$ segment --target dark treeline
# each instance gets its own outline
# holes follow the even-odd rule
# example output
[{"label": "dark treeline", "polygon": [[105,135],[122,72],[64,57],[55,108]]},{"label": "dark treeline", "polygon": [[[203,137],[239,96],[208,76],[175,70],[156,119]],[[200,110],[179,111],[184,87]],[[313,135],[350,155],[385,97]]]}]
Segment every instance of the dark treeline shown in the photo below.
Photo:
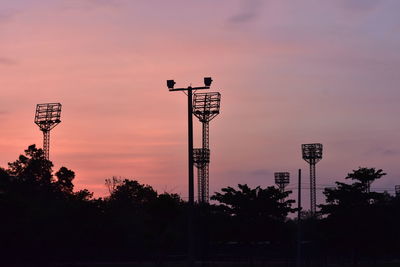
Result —
[{"label": "dark treeline", "polygon": [[[150,260],[161,261],[184,260],[187,249],[187,203],[176,194],[158,193],[151,186],[142,184],[134,180],[112,178],[105,181],[111,195],[103,198],[93,198],[93,194],[87,190],[73,191],[74,172],[64,167],[53,173],[51,162],[46,160],[42,150],[32,145],[14,162],[10,163],[6,169],[0,169],[0,249],[3,261],[45,261],[60,262],[83,261],[127,261]],[[348,175],[348,183],[336,182],[336,188],[325,188],[326,204],[320,205],[320,215],[315,217],[302,212],[302,259],[306,262],[318,262],[355,263],[361,261],[393,260],[400,256],[400,199],[385,193],[369,192],[371,183],[385,175],[382,170],[371,168],[359,168]],[[212,196],[213,204],[196,205],[195,220],[196,259],[201,260],[233,260],[237,261],[256,260],[283,260],[292,261],[296,258],[297,224],[295,217],[294,201],[287,199],[291,192],[281,192],[275,187],[253,188],[239,184],[237,188],[227,187]]]}]

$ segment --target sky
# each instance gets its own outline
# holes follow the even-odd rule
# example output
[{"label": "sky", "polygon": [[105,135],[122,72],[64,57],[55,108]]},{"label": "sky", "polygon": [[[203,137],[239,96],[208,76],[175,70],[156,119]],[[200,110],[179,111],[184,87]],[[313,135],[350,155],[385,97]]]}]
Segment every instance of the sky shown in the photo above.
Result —
[{"label": "sky", "polygon": [[[54,162],[55,170],[64,165],[76,172],[75,189],[87,188],[99,196],[108,195],[104,180],[113,176],[132,179],[151,185],[160,192],[178,193],[187,200],[187,98],[182,92],[168,92],[166,79],[175,79],[177,87],[203,86],[203,77],[210,76],[214,79],[211,90],[221,92],[221,114],[210,123],[210,193],[218,191],[223,187],[244,184],[266,187],[274,184],[273,172],[287,171],[291,173],[290,189],[297,188],[297,169],[303,169],[303,199],[308,206],[308,165],[301,157],[301,143],[322,143],[324,147],[323,159],[317,164],[318,203],[323,203],[322,188],[344,180],[347,174],[360,166],[382,168],[388,175],[372,185],[372,190],[393,192],[395,184],[400,184],[400,125],[398,115],[400,111],[400,18],[398,14],[400,2],[396,0],[218,0],[134,0],[1,0],[0,7],[0,166],[4,168],[31,144],[42,146],[42,133],[33,122],[36,103],[62,102],[62,121],[51,133],[50,159]],[[195,119],[195,147],[201,146],[201,124]]]}]

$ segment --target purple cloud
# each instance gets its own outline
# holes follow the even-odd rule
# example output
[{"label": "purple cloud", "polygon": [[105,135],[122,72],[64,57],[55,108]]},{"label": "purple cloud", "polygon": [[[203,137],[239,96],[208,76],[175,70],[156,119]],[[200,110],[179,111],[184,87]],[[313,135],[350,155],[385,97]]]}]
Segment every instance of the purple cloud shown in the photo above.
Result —
[{"label": "purple cloud", "polygon": [[62,8],[67,9],[72,9],[91,10],[99,8],[109,7],[113,7],[113,8],[121,6],[121,5],[123,1],[121,0],[75,0],[71,1],[65,2]]},{"label": "purple cloud", "polygon": [[246,0],[242,2],[241,10],[236,14],[229,19],[229,22],[234,23],[247,23],[252,21],[256,19],[260,14],[260,9],[263,5],[263,1],[257,0]]},{"label": "purple cloud", "polygon": [[352,11],[361,12],[368,12],[373,10],[377,8],[378,5],[382,3],[382,1],[378,0],[361,0],[363,1],[357,0],[343,0],[335,2],[341,7]]},{"label": "purple cloud", "polygon": [[9,21],[10,20],[14,18],[14,17],[18,12],[18,11],[11,9],[6,9],[4,10],[0,10],[0,23],[4,23]]}]

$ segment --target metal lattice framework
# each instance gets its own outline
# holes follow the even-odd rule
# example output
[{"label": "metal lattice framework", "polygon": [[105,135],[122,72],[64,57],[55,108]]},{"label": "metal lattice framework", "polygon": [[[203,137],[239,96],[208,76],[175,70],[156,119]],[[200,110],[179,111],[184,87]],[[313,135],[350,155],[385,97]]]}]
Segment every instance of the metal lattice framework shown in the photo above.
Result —
[{"label": "metal lattice framework", "polygon": [[57,125],[62,121],[60,120],[61,114],[61,103],[45,103],[43,104],[37,104],[36,109],[35,118],[34,122],[38,125],[40,129],[43,133],[43,149],[46,159],[49,159],[50,141],[50,131]]},{"label": "metal lattice framework", "polygon": [[275,184],[277,185],[281,192],[284,192],[286,186],[289,184],[290,180],[290,173],[288,172],[275,172],[274,174],[275,180]]},{"label": "metal lattice framework", "polygon": [[310,204],[311,208],[310,209],[312,214],[315,215],[316,211],[316,170],[315,165],[322,159],[323,145],[319,143],[315,143],[313,144],[302,144],[302,156],[305,161],[309,163],[310,167]]},{"label": "metal lattice framework", "polygon": [[210,150],[208,149],[199,148],[195,148],[193,152],[194,159],[194,163],[196,167],[199,166],[204,163],[209,163],[210,161]]},{"label": "metal lattice framework", "polygon": [[208,177],[209,171],[208,165],[210,161],[210,150],[206,148],[195,148],[193,152],[194,160],[194,165],[197,167],[198,179],[197,183],[198,187],[198,201],[202,203],[208,202],[209,190],[209,180],[207,179],[202,179],[200,178]]},{"label": "metal lattice framework", "polygon": [[193,113],[199,120],[202,124],[202,148],[194,149],[194,163],[198,170],[198,201],[201,203],[207,203],[209,200],[209,164],[210,160],[209,137],[209,122],[219,114],[220,110],[220,101],[221,97],[220,93],[216,92],[210,92],[206,93],[195,93],[193,100]]},{"label": "metal lattice framework", "polygon": [[[285,187],[289,184],[290,180],[290,173],[288,172],[275,172],[274,175],[275,179],[275,183],[278,187],[281,193],[285,192]],[[283,197],[280,201],[282,204],[284,201]]]},{"label": "metal lattice framework", "polygon": [[400,197],[400,185],[395,185],[395,193],[396,197]]}]

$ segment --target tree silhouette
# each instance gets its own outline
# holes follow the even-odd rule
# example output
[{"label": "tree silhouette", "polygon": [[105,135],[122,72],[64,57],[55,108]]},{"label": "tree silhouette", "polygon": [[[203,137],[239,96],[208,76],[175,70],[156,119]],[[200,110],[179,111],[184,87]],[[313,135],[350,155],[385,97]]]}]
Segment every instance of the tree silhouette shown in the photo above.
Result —
[{"label": "tree silhouette", "polygon": [[368,206],[373,203],[387,199],[386,195],[381,193],[371,192],[369,188],[372,182],[387,174],[380,169],[375,171],[375,168],[363,168],[361,167],[357,170],[353,170],[353,172],[348,174],[346,178],[355,181],[353,184],[348,184],[340,182],[336,182],[336,188],[327,188],[323,191],[326,198],[326,204],[320,205],[322,214],[335,214],[347,210],[357,209]]},{"label": "tree silhouette", "polygon": [[[323,222],[323,228],[321,231],[325,233],[329,246],[332,251],[337,248],[337,253],[347,255],[353,259],[353,263],[357,263],[361,257],[376,255],[384,246],[385,226],[383,226],[380,220],[386,216],[384,211],[388,209],[391,204],[391,197],[386,193],[369,192],[370,183],[386,174],[381,169],[377,170],[374,168],[360,168],[347,175],[346,179],[350,179],[355,181],[351,184],[336,182],[336,188],[326,188],[323,192],[326,198],[326,204],[320,205],[322,214],[327,215],[327,217]],[[381,247],[377,248],[374,244],[381,243]]]},{"label": "tree silhouette", "polygon": [[[245,184],[239,184],[237,189],[230,187],[222,188],[221,191],[214,194],[211,198],[221,204],[217,207],[212,207],[214,210],[215,225],[220,227],[212,232],[222,241],[226,243],[238,242],[240,251],[235,251],[244,257],[252,259],[254,254],[258,251],[264,251],[265,249],[256,244],[273,244],[274,250],[287,246],[289,232],[285,220],[288,213],[295,210],[290,207],[294,200],[284,200],[290,193],[290,191],[282,192],[277,188],[271,186],[264,189],[260,187],[252,188]],[[234,251],[233,246],[229,249]]]},{"label": "tree silhouette", "polygon": [[370,191],[370,186],[372,182],[380,178],[385,175],[386,175],[381,168],[377,170],[374,168],[358,167],[360,168],[357,170],[353,170],[353,172],[348,174],[346,178],[347,179],[355,180],[361,183],[361,184],[364,188],[364,189],[368,194]]},{"label": "tree silhouette", "polygon": [[75,177],[75,173],[71,170],[65,167],[61,167],[55,174],[57,178],[56,185],[62,192],[68,193],[72,193],[74,185],[73,185],[72,181]]},{"label": "tree silhouette", "polygon": [[[294,203],[294,200],[286,200],[291,191],[282,192],[278,189],[272,186],[263,189],[259,186],[253,189],[252,189],[246,184],[239,184],[238,186],[239,190],[229,187],[221,189],[222,193],[217,192],[210,199],[220,202],[222,206],[229,215],[241,217],[263,217],[278,220],[284,220],[290,211],[291,212],[295,210],[291,208],[291,204]],[[281,202],[281,200],[285,200],[285,201]]]},{"label": "tree silhouette", "polygon": [[48,186],[53,182],[52,171],[53,164],[46,159],[42,149],[37,149],[35,145],[30,145],[25,151],[25,155],[20,155],[18,159],[13,162],[8,164],[9,167],[7,171],[10,175],[21,181],[35,184]]},{"label": "tree silhouette", "polygon": [[115,176],[111,177],[113,178],[109,178],[105,179],[105,184],[108,190],[110,195],[115,191],[117,186],[121,184],[122,180],[118,178]]},{"label": "tree silhouette", "polygon": [[157,193],[151,186],[147,185],[141,185],[138,181],[125,179],[119,184],[115,188],[110,196],[110,200],[122,203],[129,204],[133,206],[140,207],[138,206],[143,205],[153,202],[157,197]]},{"label": "tree silhouette", "polygon": [[[53,164],[45,158],[42,149],[38,149],[35,145],[30,145],[16,161],[9,163],[7,169],[0,169],[0,211],[2,215],[0,227],[3,240],[1,248],[9,258],[16,252],[19,259],[38,259],[46,256],[49,261],[53,257],[58,257],[62,252],[67,253],[77,252],[72,244],[76,243],[78,233],[86,233],[78,238],[85,244],[85,236],[89,236],[90,231],[81,220],[94,218],[90,216],[96,212],[95,206],[89,205],[92,194],[85,189],[78,192],[73,192],[73,180],[75,176],[74,172],[63,166],[53,175]],[[41,253],[46,250],[45,254]]]},{"label": "tree silhouette", "polygon": [[[22,259],[27,262],[40,261],[37,266],[44,266],[46,261],[102,260],[111,261],[130,261],[150,259],[167,259],[172,255],[186,255],[186,221],[187,203],[176,194],[159,193],[150,186],[135,180],[112,178],[105,181],[111,195],[103,198],[93,198],[93,193],[85,189],[74,192],[74,172],[63,166],[53,174],[53,164],[44,157],[42,150],[31,144],[16,161],[10,163],[6,169],[0,168],[0,234],[2,238],[0,249],[3,253],[0,265],[6,260]],[[303,257],[311,260],[326,257],[333,259],[352,259],[355,264],[358,260],[381,259],[395,259],[399,257],[400,221],[400,198],[367,190],[373,181],[386,175],[381,169],[361,167],[346,176],[352,183],[336,182],[336,188],[325,188],[326,204],[320,205],[322,216],[302,219]],[[287,217],[292,210],[293,200],[288,199],[291,191],[282,192],[276,187],[252,188],[245,184],[239,184],[237,188],[227,186],[210,198],[216,202],[195,205],[194,224],[197,259],[209,260],[223,258],[227,260],[289,258],[294,250],[297,222]]]}]

